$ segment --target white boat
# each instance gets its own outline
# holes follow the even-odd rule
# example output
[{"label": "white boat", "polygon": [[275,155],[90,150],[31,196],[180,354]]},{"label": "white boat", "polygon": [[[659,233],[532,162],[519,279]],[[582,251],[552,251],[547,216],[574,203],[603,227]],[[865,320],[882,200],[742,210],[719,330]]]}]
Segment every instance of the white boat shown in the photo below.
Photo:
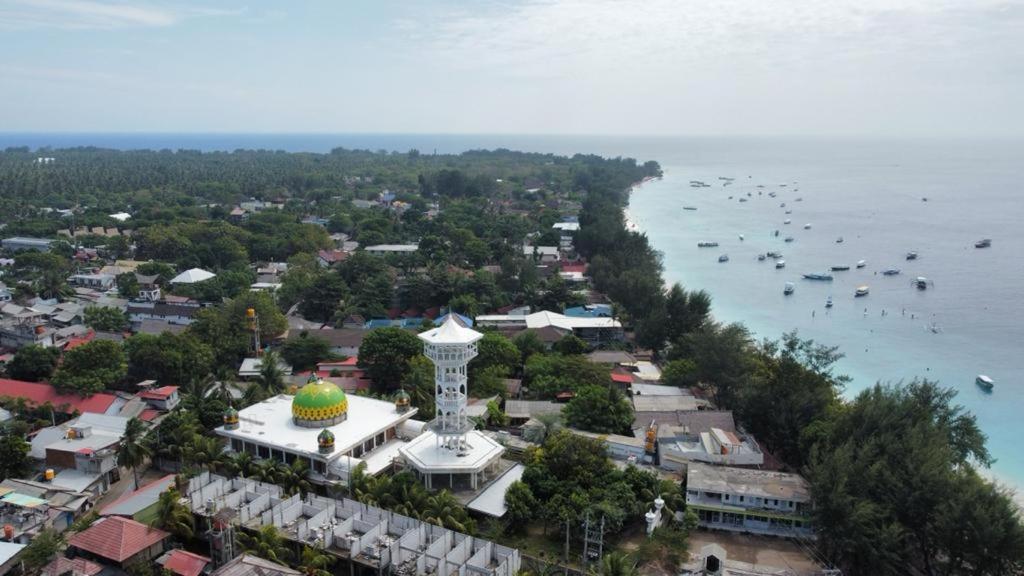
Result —
[{"label": "white boat", "polygon": [[795,285],[791,282],[786,282],[784,288],[784,295],[791,295],[795,290]]},{"label": "white boat", "polygon": [[994,380],[990,377],[986,375],[980,374],[976,377],[976,384],[986,390],[992,390],[994,386]]},{"label": "white boat", "polygon": [[862,297],[868,295],[869,291],[869,286],[863,285],[856,288],[855,293],[855,297]]},{"label": "white boat", "polygon": [[785,260],[779,260],[775,261],[775,267],[776,269],[780,269],[785,267]]},{"label": "white boat", "polygon": [[739,234],[739,240],[742,241],[744,240],[744,236],[743,234]]},{"label": "white boat", "polygon": [[864,268],[866,265],[866,260],[859,260],[856,265],[856,268],[861,269],[859,268]]},{"label": "white boat", "polygon": [[791,220],[789,219],[785,219],[784,222],[785,225],[787,225],[791,224]]},{"label": "white boat", "polygon": [[810,230],[812,226],[811,225],[810,223],[806,223],[803,228],[806,230]]},{"label": "white boat", "polygon": [[915,260],[919,257],[918,256],[917,252],[913,251],[906,253],[906,260]]},{"label": "white boat", "polygon": [[919,290],[926,290],[930,282],[926,277],[919,276],[914,279],[911,283]]}]

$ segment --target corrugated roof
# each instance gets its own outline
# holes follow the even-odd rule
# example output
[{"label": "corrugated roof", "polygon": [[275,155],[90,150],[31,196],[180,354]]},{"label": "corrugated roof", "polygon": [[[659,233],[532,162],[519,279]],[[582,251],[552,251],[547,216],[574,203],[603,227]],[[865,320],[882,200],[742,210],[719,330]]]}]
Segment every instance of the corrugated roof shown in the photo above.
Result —
[{"label": "corrugated roof", "polygon": [[145,485],[134,491],[124,495],[101,510],[99,515],[106,516],[116,515],[129,517],[154,504],[158,501],[161,494],[174,484],[175,475],[171,474]]},{"label": "corrugated roof", "polygon": [[103,414],[116,400],[115,396],[103,393],[98,393],[86,398],[73,394],[59,394],[55,388],[48,384],[5,379],[0,379],[0,396],[15,397],[23,397],[38,406],[48,402],[58,409],[65,405],[69,405],[64,413],[73,414],[76,410],[83,413],[88,412]]},{"label": "corrugated roof", "polygon": [[182,550],[178,549],[169,552],[163,566],[165,569],[181,576],[198,576],[211,560],[210,558]]},{"label": "corrugated roof", "polygon": [[68,541],[69,545],[119,563],[133,556],[168,537],[169,533],[149,527],[136,521],[116,516],[111,516],[99,520],[87,529],[72,536]]},{"label": "corrugated roof", "polygon": [[211,576],[302,576],[300,571],[248,554],[242,554],[212,573]]},{"label": "corrugated roof", "polygon": [[102,571],[104,567],[98,564],[82,558],[71,559],[60,556],[41,570],[41,576],[68,576],[69,574],[73,576],[94,576]]},{"label": "corrugated roof", "polygon": [[491,516],[500,518],[506,514],[507,508],[505,504],[505,495],[509,487],[515,482],[521,479],[525,470],[525,466],[521,464],[516,464],[494,481],[481,493],[467,504],[468,509]]}]

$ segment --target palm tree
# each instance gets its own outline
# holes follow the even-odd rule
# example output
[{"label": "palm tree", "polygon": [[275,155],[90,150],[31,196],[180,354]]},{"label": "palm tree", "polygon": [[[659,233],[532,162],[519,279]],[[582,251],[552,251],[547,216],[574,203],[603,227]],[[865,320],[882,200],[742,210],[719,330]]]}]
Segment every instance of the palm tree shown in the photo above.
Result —
[{"label": "palm tree", "polygon": [[262,527],[252,535],[240,531],[239,536],[240,544],[244,551],[274,562],[283,563],[290,555],[287,543],[276,526],[270,524]]},{"label": "palm tree", "polygon": [[307,576],[331,576],[331,572],[328,569],[333,562],[332,557],[324,552],[319,546],[315,547],[304,546],[298,568],[302,572]]},{"label": "palm tree", "polygon": [[447,489],[427,498],[427,506],[423,513],[423,520],[442,526],[451,530],[467,533],[473,533],[472,521],[465,516],[465,512],[455,497]]},{"label": "palm tree", "polygon": [[591,576],[639,576],[640,573],[635,562],[631,562],[625,554],[613,552],[603,556],[601,562],[596,568],[591,570]]},{"label": "palm tree", "polygon": [[196,433],[188,444],[185,452],[187,455],[187,464],[193,466],[197,466],[211,470],[217,467],[220,460],[223,456],[223,446],[222,442],[219,438],[197,435]]},{"label": "palm tree", "polygon": [[223,461],[221,467],[224,473],[228,476],[233,478],[239,476],[251,476],[255,464],[251,454],[247,452],[235,452],[228,455]]},{"label": "palm tree", "polygon": [[278,462],[270,459],[262,459],[256,463],[252,472],[252,477],[260,482],[269,483],[275,483],[278,475]]},{"label": "palm tree", "polygon": [[305,494],[311,489],[311,485],[308,479],[309,466],[306,460],[302,459],[297,459],[290,464],[278,463],[276,477],[276,482],[282,489],[285,495],[290,496],[297,493]]},{"label": "palm tree", "polygon": [[118,464],[132,470],[135,489],[138,489],[138,482],[137,467],[145,462],[151,454],[150,446],[144,439],[146,431],[146,426],[141,420],[133,417],[127,422],[124,435],[118,448],[116,456]]},{"label": "palm tree", "polygon": [[245,400],[251,404],[281,393],[285,390],[284,374],[280,366],[280,359],[278,354],[272,351],[267,351],[262,355],[259,374],[253,381],[251,385],[245,392]]},{"label": "palm tree", "polygon": [[172,486],[160,494],[157,506],[156,519],[154,523],[156,527],[170,532],[184,539],[190,539],[194,534],[194,519],[190,510],[182,504],[180,494],[176,488]]}]

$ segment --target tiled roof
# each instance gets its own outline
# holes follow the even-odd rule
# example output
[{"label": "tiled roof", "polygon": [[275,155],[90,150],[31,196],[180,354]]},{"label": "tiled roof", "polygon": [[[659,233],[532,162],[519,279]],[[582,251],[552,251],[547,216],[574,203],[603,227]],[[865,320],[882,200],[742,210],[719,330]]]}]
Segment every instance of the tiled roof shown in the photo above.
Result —
[{"label": "tiled roof", "polygon": [[182,550],[177,549],[170,552],[166,560],[163,565],[165,569],[181,576],[198,576],[211,559],[207,557]]},{"label": "tiled roof", "polygon": [[69,545],[119,563],[141,552],[171,535],[166,532],[153,528],[132,520],[115,516],[111,516],[97,521],[89,528],[72,536],[68,541]]},{"label": "tiled roof", "polygon": [[69,406],[67,413],[72,413],[76,410],[83,413],[88,412],[103,414],[116,400],[115,396],[103,393],[98,393],[86,398],[73,394],[59,394],[55,388],[48,384],[5,379],[0,379],[0,397],[23,397],[36,405],[41,405],[48,402],[57,408],[65,404]]},{"label": "tiled roof", "polygon": [[71,559],[60,556],[41,570],[41,576],[65,576],[69,575],[76,576],[94,576],[102,571],[104,567],[98,564],[82,558]]}]

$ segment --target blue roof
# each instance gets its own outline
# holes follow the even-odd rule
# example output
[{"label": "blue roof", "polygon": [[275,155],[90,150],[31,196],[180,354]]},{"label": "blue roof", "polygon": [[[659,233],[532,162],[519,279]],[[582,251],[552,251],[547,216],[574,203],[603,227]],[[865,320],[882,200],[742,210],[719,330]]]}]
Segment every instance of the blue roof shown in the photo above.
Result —
[{"label": "blue roof", "polygon": [[[464,315],[454,312],[455,316],[467,327],[473,327],[474,324],[472,319]],[[434,325],[440,325],[444,323],[447,319],[449,315],[447,313],[434,320]]]},{"label": "blue roof", "polygon": [[592,318],[599,317],[612,317],[613,314],[611,305],[605,304],[593,304],[589,305],[569,308],[565,310],[564,315],[571,317],[588,317]]}]

